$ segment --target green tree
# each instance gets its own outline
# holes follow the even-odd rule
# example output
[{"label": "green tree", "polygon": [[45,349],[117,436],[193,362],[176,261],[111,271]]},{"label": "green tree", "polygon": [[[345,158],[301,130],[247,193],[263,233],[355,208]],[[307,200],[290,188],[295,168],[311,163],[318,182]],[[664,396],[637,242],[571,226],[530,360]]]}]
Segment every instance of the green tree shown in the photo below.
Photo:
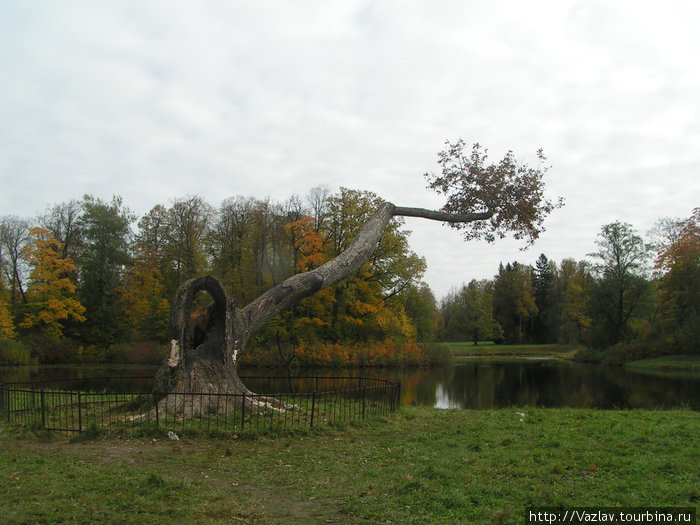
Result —
[{"label": "green tree", "polygon": [[32,228],[29,233],[33,241],[24,248],[24,255],[29,265],[33,267],[30,276],[30,284],[27,292],[28,310],[20,326],[24,328],[38,328],[47,338],[58,339],[63,335],[62,322],[70,318],[78,322],[83,322],[85,309],[75,297],[75,286],[67,276],[76,269],[72,260],[61,257],[62,245],[47,230],[40,228]]},{"label": "green tree", "polygon": [[560,263],[559,276],[557,288],[558,301],[560,305],[559,326],[559,341],[568,344],[578,344],[586,341],[586,333],[592,322],[589,306],[589,299],[593,283],[593,278],[586,262],[577,262],[573,259],[567,258]]},{"label": "green tree", "polygon": [[163,297],[167,299],[172,297],[179,284],[175,270],[175,264],[169,257],[167,248],[168,211],[163,205],[157,204],[139,220],[136,234],[134,235],[133,250],[137,257],[141,254],[146,259],[157,266],[157,273],[163,288]]},{"label": "green tree", "polygon": [[124,287],[122,292],[123,332],[132,341],[151,341],[166,342],[169,338],[169,316],[170,304],[165,295],[166,289],[154,254],[147,251],[139,250],[135,256],[133,265],[128,268],[124,276]]},{"label": "green tree", "polygon": [[295,256],[294,240],[286,226],[301,216],[299,200],[292,198],[284,205],[273,203],[268,200],[258,200],[250,198],[234,197],[223,201],[210,235],[211,243],[210,251],[214,271],[232,291],[233,297],[240,303],[251,300],[264,290],[275,285],[294,272]]},{"label": "green tree", "polygon": [[558,337],[557,333],[559,324],[558,321],[560,311],[556,299],[556,294],[557,268],[555,263],[551,261],[542,253],[537,260],[535,266],[533,280],[533,289],[537,313],[534,319],[533,340],[538,343],[549,343],[556,342]]},{"label": "green tree", "polygon": [[425,282],[420,282],[416,284],[412,283],[405,287],[399,296],[402,298],[406,314],[415,326],[417,341],[423,343],[435,341],[437,339],[438,325],[438,318],[439,314],[435,297],[429,286]]},{"label": "green tree", "polygon": [[207,248],[209,232],[214,216],[214,209],[199,196],[188,196],[174,202],[165,215],[165,224],[164,233],[166,257],[172,266],[174,272],[175,282],[179,283],[191,278],[205,273],[208,268],[208,259]]},{"label": "green tree", "polygon": [[81,257],[79,297],[86,310],[86,321],[80,332],[83,340],[93,344],[107,345],[117,340],[121,319],[121,299],[123,287],[123,271],[131,262],[129,244],[131,232],[130,223],[135,219],[128,208],[123,207],[121,198],[114,196],[110,202],[106,202],[87,194],[82,201],[83,212],[79,221],[84,237],[84,247]]},{"label": "green tree", "polygon": [[700,318],[698,314],[700,309],[700,208],[696,208],[688,219],[667,220],[661,221],[659,226],[665,226],[665,241],[657,244],[656,268],[663,272],[659,282],[660,312],[658,323],[661,327],[661,332],[668,345],[681,351],[696,354],[700,348]]},{"label": "green tree", "polygon": [[238,196],[226,199],[222,202],[210,236],[213,272],[220,277],[234,298],[240,302],[251,299],[254,295],[252,289],[252,278],[248,276],[246,260],[249,251],[246,245],[248,241],[250,226],[250,215],[255,205],[255,199]]},{"label": "green tree", "polygon": [[[330,332],[334,341],[351,340],[372,341],[381,340],[388,336],[407,337],[409,332],[402,319],[406,315],[400,302],[384,303],[387,299],[398,293],[408,285],[419,282],[425,270],[425,261],[408,249],[408,232],[401,229],[404,221],[397,219],[390,222],[382,233],[378,245],[370,258],[356,272],[333,287]],[[320,233],[324,241],[324,262],[335,258],[352,244],[362,227],[382,201],[374,193],[341,188],[339,193],[326,198],[327,207],[323,213],[325,219]],[[391,311],[393,304],[398,309]]]},{"label": "green tree", "polygon": [[493,317],[493,282],[486,280],[472,280],[468,285],[464,286],[449,299],[444,304],[443,308],[447,317],[445,324],[445,331],[446,339],[454,341],[473,341],[474,345],[481,341],[498,339],[502,338],[502,331],[500,326]]},{"label": "green tree", "polygon": [[602,337],[602,344],[612,344],[620,342],[631,336],[630,321],[637,313],[641,313],[651,298],[651,287],[645,276],[650,255],[649,248],[630,224],[617,221],[603,226],[596,242],[598,251],[588,255],[598,260],[593,267],[598,282],[594,291],[597,309],[608,328]]},{"label": "green tree", "polygon": [[263,201],[257,201],[249,216],[250,226],[248,244],[248,263],[251,270],[253,279],[251,291],[255,297],[266,289],[277,284],[276,274],[273,269],[272,242],[276,224],[272,205],[268,199]]},{"label": "green tree", "polygon": [[494,316],[503,329],[505,340],[510,343],[521,343],[531,340],[535,315],[538,311],[534,295],[532,269],[529,265],[523,265],[515,262],[499,266],[499,270],[494,280]]}]

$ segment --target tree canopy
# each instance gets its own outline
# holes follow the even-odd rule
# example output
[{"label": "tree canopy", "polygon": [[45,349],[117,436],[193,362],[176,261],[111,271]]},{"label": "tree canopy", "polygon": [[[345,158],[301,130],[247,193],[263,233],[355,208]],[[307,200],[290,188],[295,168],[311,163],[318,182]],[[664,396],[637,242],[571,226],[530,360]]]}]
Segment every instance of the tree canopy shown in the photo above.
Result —
[{"label": "tree canopy", "polygon": [[[429,188],[448,197],[442,211],[454,215],[456,220],[450,222],[452,226],[463,231],[465,240],[484,239],[490,243],[511,233],[515,239],[526,240],[528,245],[532,244],[544,230],[543,222],[549,213],[563,205],[562,197],[552,201],[544,196],[544,177],[549,168],[542,149],[537,151],[539,166],[534,168],[517,161],[511,150],[496,164],[487,164],[487,150],[477,143],[473,144],[471,152],[466,151],[466,143],[460,139],[455,142],[446,141],[446,148],[438,154],[438,163],[442,169],[440,174],[425,173]],[[482,214],[479,220],[462,221],[458,218],[467,214]]]}]

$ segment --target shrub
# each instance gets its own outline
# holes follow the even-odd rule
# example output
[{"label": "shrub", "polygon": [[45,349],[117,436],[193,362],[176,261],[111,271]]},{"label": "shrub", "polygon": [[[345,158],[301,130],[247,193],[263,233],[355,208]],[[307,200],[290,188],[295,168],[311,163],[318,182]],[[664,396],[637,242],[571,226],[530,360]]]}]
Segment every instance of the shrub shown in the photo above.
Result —
[{"label": "shrub", "polygon": [[651,340],[633,341],[624,343],[620,343],[606,349],[603,364],[615,366],[620,366],[628,362],[667,355],[673,353],[673,347],[668,347],[659,341]]},{"label": "shrub", "polygon": [[73,363],[78,362],[78,347],[76,343],[69,339],[59,339],[61,340],[50,339],[40,335],[33,335],[23,340],[24,344],[30,349],[32,359],[41,364],[50,364]]},{"label": "shrub", "polygon": [[435,365],[446,365],[454,363],[454,356],[448,345],[439,343],[427,343],[422,345],[421,349],[427,363],[424,364]]},{"label": "shrub", "polygon": [[0,335],[0,365],[25,365],[32,364],[31,350],[18,341],[12,341]]},{"label": "shrub", "polygon": [[167,346],[152,342],[137,342],[135,343],[120,343],[112,345],[103,352],[101,361],[106,363],[117,364],[160,364],[163,360],[167,352]]},{"label": "shrub", "polygon": [[104,350],[101,361],[112,364],[125,364],[129,362],[128,357],[131,351],[131,345],[124,343],[118,343],[110,346]]},{"label": "shrub", "polygon": [[164,359],[168,352],[168,346],[154,342],[136,342],[131,346],[131,350],[128,354],[128,362],[136,364],[160,364]]},{"label": "shrub", "polygon": [[[365,367],[438,365],[451,363],[453,359],[452,354],[447,346],[434,344],[420,345],[414,342],[394,341],[382,341],[364,344],[358,343],[347,344],[315,342],[301,342],[296,349],[296,360],[293,362],[305,367],[332,367],[355,366]],[[253,366],[278,366],[283,363],[276,348],[255,344],[250,349],[241,359],[241,364]]]},{"label": "shrub", "polygon": [[588,363],[600,363],[603,359],[605,355],[604,351],[600,349],[596,349],[588,347],[578,347],[575,351],[572,359],[577,362]]}]

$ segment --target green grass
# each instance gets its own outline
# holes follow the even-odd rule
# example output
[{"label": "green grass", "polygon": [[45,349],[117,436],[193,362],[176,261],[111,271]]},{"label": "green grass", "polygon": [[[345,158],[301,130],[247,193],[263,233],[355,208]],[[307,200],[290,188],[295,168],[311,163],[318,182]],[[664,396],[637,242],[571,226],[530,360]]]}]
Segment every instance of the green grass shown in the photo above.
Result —
[{"label": "green grass", "polygon": [[553,344],[527,344],[513,345],[495,344],[491,342],[481,342],[476,346],[471,342],[449,342],[444,343],[452,352],[455,357],[484,356],[532,357],[570,358],[576,349],[570,346]]},{"label": "green grass", "polygon": [[64,438],[45,442],[0,425],[0,512],[5,523],[309,523],[523,523],[527,506],[697,506],[700,495],[700,414],[690,411],[605,411],[566,409],[440,410],[404,407],[399,413],[372,423],[338,430],[308,431],[276,438],[167,440],[164,432],[156,437],[104,437],[73,443]]},{"label": "green grass", "polygon": [[671,355],[655,358],[647,359],[626,363],[625,367],[631,370],[647,373],[662,374],[671,374],[675,377],[681,375],[696,376],[700,375],[700,355]]}]

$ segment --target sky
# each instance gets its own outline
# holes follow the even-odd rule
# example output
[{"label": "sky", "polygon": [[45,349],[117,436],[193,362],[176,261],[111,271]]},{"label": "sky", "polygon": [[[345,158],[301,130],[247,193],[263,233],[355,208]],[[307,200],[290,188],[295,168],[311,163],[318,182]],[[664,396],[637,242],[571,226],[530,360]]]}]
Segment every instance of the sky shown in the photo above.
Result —
[{"label": "sky", "polygon": [[439,209],[444,200],[426,187],[425,172],[438,173],[437,156],[447,140],[481,144],[495,163],[510,149],[520,161],[536,166],[536,151],[542,147],[551,167],[545,179],[548,198],[564,197],[566,205],[549,216],[539,240],[525,252],[519,241],[465,242],[458,231],[440,223],[416,218],[406,219],[411,248],[428,262],[424,278],[438,298],[473,279],[493,278],[500,262],[533,263],[541,253],[557,263],[568,256],[581,261],[593,250],[601,226],[619,219],[645,234],[662,217],[687,218],[700,203],[700,7],[699,1],[658,1],[341,0],[217,1],[0,1],[0,214],[31,218],[55,204],[91,194],[106,200],[117,194],[137,216],[188,195],[198,195],[217,208],[226,197],[241,195],[281,202],[324,184],[334,193],[341,187],[371,191],[397,205]]}]

